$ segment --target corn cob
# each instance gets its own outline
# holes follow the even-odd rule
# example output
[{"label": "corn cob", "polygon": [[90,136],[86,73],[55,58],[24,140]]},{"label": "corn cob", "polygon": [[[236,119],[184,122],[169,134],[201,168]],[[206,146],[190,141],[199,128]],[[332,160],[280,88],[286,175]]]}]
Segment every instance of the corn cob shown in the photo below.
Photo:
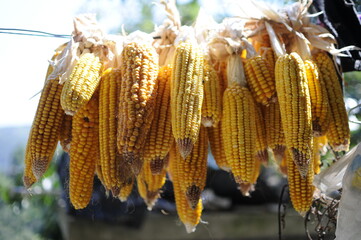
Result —
[{"label": "corn cob", "polygon": [[216,71],[210,63],[206,60],[204,60],[204,76],[203,80],[204,96],[202,107],[202,122],[203,126],[207,127],[216,126],[220,119],[221,115],[221,103],[222,105],[220,79],[219,81],[218,75]]},{"label": "corn cob", "polygon": [[342,87],[339,80],[339,76],[335,67],[333,60],[324,52],[320,52],[314,56],[314,60],[318,66],[321,77],[324,81],[327,94],[330,106],[331,115],[330,119],[329,128],[327,134],[328,141],[330,145],[334,151],[348,151],[349,147],[350,137],[350,131],[348,123],[348,118],[343,97]]},{"label": "corn cob", "polygon": [[[47,166],[36,166],[36,174],[33,173],[34,163],[34,156],[38,158],[43,158],[44,160],[40,162],[37,160],[38,164],[44,161],[50,162],[56,147],[58,135],[60,130],[59,121],[60,110],[59,109],[60,103],[59,94],[62,90],[62,86],[58,84],[59,79],[47,80],[49,75],[51,74],[54,69],[52,65],[49,65],[47,70],[44,87],[42,91],[37,109],[29,135],[28,141],[26,146],[24,162],[25,167],[24,168],[23,181],[25,188],[30,188],[37,180],[37,178],[41,177],[46,170]],[[57,48],[51,60],[55,60],[61,53],[66,46],[66,42]],[[39,164],[42,165],[48,165],[46,164]],[[38,174],[38,177],[34,176]]]},{"label": "corn cob", "polygon": [[100,155],[100,159],[101,171],[104,182],[105,188],[111,190],[114,196],[118,195],[121,187],[122,181],[120,174],[121,163],[119,154],[117,150],[117,122],[116,118],[117,114],[118,94],[121,86],[121,73],[120,69],[108,68],[102,75],[100,84],[99,99],[99,133]]},{"label": "corn cob", "polygon": [[145,163],[150,164],[151,172],[154,174],[159,174],[163,172],[164,165],[167,160],[168,153],[174,141],[174,138],[172,133],[171,122],[170,94],[170,80],[172,68],[171,65],[167,65],[160,68],[158,76],[158,90],[155,108],[154,113],[154,119],[151,126],[147,139],[147,143],[144,148],[144,152],[143,156]]},{"label": "corn cob", "polygon": [[174,193],[176,205],[177,212],[179,217],[181,221],[185,226],[187,232],[189,233],[194,232],[196,227],[199,223],[202,212],[202,201],[200,198],[195,208],[190,207],[186,194],[183,190],[182,192],[180,176],[183,174],[178,168],[177,161],[173,161],[178,157],[175,156],[179,154],[174,143],[170,151],[169,170],[169,175],[173,184]]},{"label": "corn cob", "polygon": [[274,69],[267,63],[266,59],[261,56],[256,56],[247,60],[245,64],[245,71],[250,90],[256,102],[260,103],[264,105],[268,105],[270,101],[274,101],[276,94],[275,90]]},{"label": "corn cob", "polygon": [[264,119],[260,106],[256,106],[256,123],[255,121],[256,129],[256,155],[257,161],[259,161],[266,165],[267,165],[268,159],[268,155],[266,130],[265,128]]},{"label": "corn cob", "polygon": [[276,73],[276,86],[279,102],[282,124],[284,130],[286,146],[292,153],[292,157],[296,165],[300,172],[302,177],[306,177],[308,170],[308,166],[312,157],[312,147],[311,143],[312,139],[312,130],[311,105],[305,69],[303,61],[299,55],[295,52],[284,55],[278,58],[275,69]]},{"label": "corn cob", "polygon": [[255,124],[256,118],[256,113],[255,104],[251,95],[251,94],[247,88],[236,85],[230,85],[224,92],[223,104],[222,127],[222,134],[227,162],[230,166],[233,174],[237,183],[253,183],[253,174],[255,166],[256,134],[256,128]]},{"label": "corn cob", "polygon": [[202,192],[205,186],[207,173],[207,164],[208,142],[207,132],[205,127],[201,126],[199,136],[190,155],[189,155],[184,160],[180,154],[177,154],[174,159],[177,165],[178,173],[178,178],[181,189],[186,195],[189,205],[194,209],[195,209],[199,201]]},{"label": "corn cob", "polygon": [[162,169],[160,173],[154,175],[151,170],[151,165],[149,161],[144,161],[144,164],[141,170],[141,171],[137,177],[137,183],[139,195],[143,198],[147,206],[149,211],[151,211],[155,203],[160,196],[160,193],[161,189],[165,182],[166,178],[166,172],[164,168]]},{"label": "corn cob", "polygon": [[311,161],[309,166],[308,171],[307,177],[303,177],[298,170],[296,165],[292,158],[293,151],[286,150],[286,156],[288,180],[290,196],[292,204],[295,210],[304,216],[306,212],[310,209],[312,203],[313,197],[314,187],[312,183],[314,178],[313,169],[313,162]]},{"label": "corn cob", "polygon": [[139,174],[142,164],[142,154],[146,138],[148,134],[154,116],[154,112],[156,101],[158,65],[158,56],[154,48],[148,43],[131,42],[125,46],[122,53],[122,59],[123,63],[121,67],[122,71],[122,85],[119,96],[118,117],[118,124],[117,145],[122,161],[131,166],[131,169],[135,175]]},{"label": "corn cob", "polygon": [[130,194],[132,193],[134,185],[134,177],[129,177],[127,181],[123,183],[122,187],[119,192],[118,197],[121,202],[126,202]]},{"label": "corn cob", "polygon": [[80,56],[79,60],[74,67],[68,80],[64,84],[63,90],[61,96],[61,105],[67,115],[74,115],[79,109],[89,101],[96,89],[99,83],[102,64],[99,57],[93,53],[85,53]]},{"label": "corn cob", "polygon": [[60,144],[62,148],[65,152],[69,153],[70,149],[71,141],[72,137],[71,133],[72,129],[72,116],[65,114],[64,114],[61,127],[60,132],[59,138]]},{"label": "corn cob", "polygon": [[330,121],[330,109],[325,84],[319,73],[317,66],[312,60],[306,60],[305,65],[308,83],[310,94],[311,101],[312,121],[313,134],[317,137],[324,135],[327,132]]},{"label": "corn cob", "polygon": [[73,117],[72,140],[72,145],[70,149],[70,165],[69,169],[70,175],[69,190],[70,200],[75,209],[81,209],[87,206],[91,198],[93,187],[93,182],[97,159],[99,158],[99,114],[98,103],[99,105],[99,98],[98,93],[95,93],[89,102],[81,108],[79,110]]},{"label": "corn cob", "polygon": [[[31,167],[34,175],[37,181],[40,179],[47,169],[53,156],[55,150],[57,146],[59,136],[63,117],[63,111],[60,105],[60,96],[62,89],[62,85],[60,85],[58,79],[47,80],[46,82],[41,95],[28,140],[27,148],[28,156],[32,160],[24,160],[28,163],[31,163],[31,165],[26,164],[26,167]],[[26,186],[30,186],[32,181],[33,180],[25,179],[30,174],[25,174],[24,181]]]},{"label": "corn cob", "polygon": [[201,122],[201,110],[203,99],[203,86],[202,82],[203,76],[203,57],[200,48],[194,43],[188,41],[178,45],[173,60],[173,69],[171,83],[171,98],[172,120],[172,130],[180,152],[183,158],[185,158],[189,155],[198,136]]},{"label": "corn cob", "polygon": [[228,172],[231,170],[229,164],[228,164],[226,159],[223,140],[222,135],[222,123],[223,122],[219,121],[216,127],[213,127],[207,128],[207,133],[210,145],[211,151],[216,163],[219,168]]},{"label": "corn cob", "polygon": [[281,162],[284,156],[285,148],[286,150],[285,144],[284,133],[281,118],[279,105],[278,101],[275,101],[266,106],[262,108],[263,111],[264,121],[266,132],[266,141],[268,145],[272,150],[274,158],[277,162]]}]

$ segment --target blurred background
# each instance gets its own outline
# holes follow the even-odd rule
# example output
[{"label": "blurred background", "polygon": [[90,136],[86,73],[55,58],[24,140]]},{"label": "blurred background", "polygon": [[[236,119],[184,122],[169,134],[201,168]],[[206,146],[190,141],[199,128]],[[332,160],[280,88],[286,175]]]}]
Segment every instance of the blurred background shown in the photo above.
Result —
[{"label": "blurred background", "polygon": [[[203,223],[199,224],[195,233],[187,234],[176,214],[171,184],[167,181],[161,197],[151,213],[147,209],[135,190],[126,204],[108,196],[98,181],[95,182],[95,193],[90,206],[81,211],[76,211],[70,207],[66,190],[67,182],[66,169],[68,158],[59,148],[45,177],[28,192],[23,187],[22,181],[24,150],[32,121],[35,113],[49,60],[57,46],[68,40],[63,38],[42,37],[11,34],[0,34],[0,64],[2,71],[0,96],[0,239],[24,240],[29,239],[153,239],[278,239],[279,228],[278,215],[280,196],[286,181],[273,167],[264,168],[251,198],[242,196],[230,176],[217,168],[211,155],[209,155],[209,171],[206,190],[203,195],[204,206]],[[144,0],[66,0],[62,1],[46,0],[14,0],[0,2],[0,28],[12,28],[36,30],[58,34],[70,35],[73,29],[73,17],[81,13],[96,13],[98,21],[106,32],[112,34],[119,33],[123,27],[127,33],[136,30],[151,32],[155,25],[160,25],[165,17],[163,7],[156,3]],[[201,7],[218,22],[225,17],[238,14],[235,1],[229,0],[177,0],[183,24],[188,25],[193,23]],[[345,99],[349,111],[350,127],[352,131],[351,147],[360,142],[361,136],[360,124],[357,120],[361,113],[358,107],[361,102],[361,72],[351,71],[344,74],[345,82]],[[288,202],[287,192],[281,200],[287,206],[283,232],[285,239],[305,239],[304,219],[292,210]],[[270,5],[279,6],[292,2],[284,0],[263,1]],[[361,11],[360,1],[355,1],[356,9]],[[325,161],[333,156],[324,156]]]}]

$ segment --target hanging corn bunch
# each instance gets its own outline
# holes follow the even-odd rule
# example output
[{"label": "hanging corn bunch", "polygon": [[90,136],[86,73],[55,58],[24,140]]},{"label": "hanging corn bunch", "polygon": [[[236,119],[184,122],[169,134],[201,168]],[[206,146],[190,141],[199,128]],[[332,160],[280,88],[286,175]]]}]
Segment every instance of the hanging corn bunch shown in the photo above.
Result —
[{"label": "hanging corn bunch", "polygon": [[188,232],[193,232],[200,221],[203,208],[202,195],[207,177],[208,144],[218,167],[231,173],[243,195],[250,195],[256,187],[262,163],[268,168],[270,159],[275,160],[277,169],[288,179],[291,201],[295,210],[304,215],[311,206],[315,189],[312,183],[314,176],[324,168],[321,157],[330,149],[337,152],[349,150],[350,132],[343,94],[342,75],[333,58],[341,55],[342,49],[336,49],[334,37],[322,27],[311,22],[308,14],[309,1],[301,1],[275,11],[256,2],[242,5],[243,13],[233,18],[227,18],[218,24],[208,16],[200,14],[193,26],[182,26],[179,13],[174,0],[161,1],[168,18],[150,34],[137,31],[125,36],[108,36],[99,28],[94,15],[82,15],[74,19],[74,29],[71,40],[57,48],[47,71],[46,78],[25,151],[24,186],[28,188],[41,179],[48,167],[58,144],[70,155],[69,184],[70,201],[76,209],[85,208],[91,200],[94,176],[98,177],[105,188],[121,201],[126,201],[135,188],[151,211],[160,197],[167,175],[172,182],[178,216]]}]

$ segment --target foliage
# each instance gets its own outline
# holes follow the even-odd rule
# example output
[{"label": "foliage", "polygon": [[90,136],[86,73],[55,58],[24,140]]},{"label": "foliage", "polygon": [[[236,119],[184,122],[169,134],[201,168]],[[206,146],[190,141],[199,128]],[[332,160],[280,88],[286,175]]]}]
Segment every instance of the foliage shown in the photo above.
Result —
[{"label": "foliage", "polygon": [[0,225],[0,239],[28,240],[52,239],[56,240],[61,238],[60,230],[57,224],[57,192],[59,185],[54,160],[42,181],[34,185],[29,192],[24,189],[22,181],[24,149],[19,147],[14,153],[12,164],[12,170],[7,174],[0,173],[0,222],[5,223]]}]

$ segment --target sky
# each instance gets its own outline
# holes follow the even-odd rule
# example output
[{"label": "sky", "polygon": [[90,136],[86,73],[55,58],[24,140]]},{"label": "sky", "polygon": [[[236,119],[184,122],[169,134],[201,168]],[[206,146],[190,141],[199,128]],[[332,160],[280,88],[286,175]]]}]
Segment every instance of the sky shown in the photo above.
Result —
[{"label": "sky", "polygon": [[[51,57],[55,48],[67,41],[66,39],[43,37],[12,35],[8,34],[0,34],[0,67],[1,71],[0,104],[0,127],[30,126],[33,120],[40,95],[38,94],[41,90],[45,79],[45,75],[48,65],[48,61]],[[122,0],[65,0],[61,1],[49,0],[14,0],[8,1],[2,0],[0,3],[0,28],[14,28],[36,30],[59,34],[70,34],[73,30],[73,18],[80,13],[91,13],[96,11],[102,15],[102,22],[100,23],[104,28],[106,32],[111,31],[123,24],[126,26],[127,22],[140,18],[140,9],[137,5],[136,1],[127,1],[126,6],[121,5]],[[231,6],[232,0],[201,0],[200,3],[210,15],[220,10],[219,4],[225,4],[222,6]],[[188,2],[188,0],[180,0],[176,2],[184,3]],[[157,21],[161,21],[161,15],[157,15]],[[270,2],[279,2],[274,0]]]}]

